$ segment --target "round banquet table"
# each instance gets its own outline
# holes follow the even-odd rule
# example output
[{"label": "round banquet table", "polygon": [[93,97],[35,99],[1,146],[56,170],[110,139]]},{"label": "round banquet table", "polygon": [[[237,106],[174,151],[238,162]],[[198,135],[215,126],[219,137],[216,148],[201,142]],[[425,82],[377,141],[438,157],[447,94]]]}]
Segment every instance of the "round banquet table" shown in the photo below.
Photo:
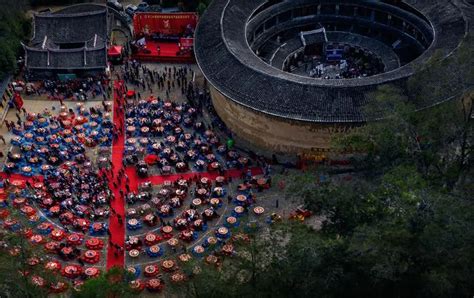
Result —
[{"label": "round banquet table", "polygon": [[163,255],[163,251],[159,245],[154,245],[147,248],[146,247],[146,252],[148,255],[148,256],[153,258],[158,257],[162,255]]},{"label": "round banquet table", "polygon": [[91,228],[91,234],[96,235],[101,234],[105,232],[107,228],[104,223],[96,222],[98,223],[94,223]]},{"label": "round banquet table", "polygon": [[164,217],[170,215],[171,207],[168,205],[162,205],[159,210],[160,215]]},{"label": "round banquet table", "polygon": [[211,247],[217,244],[218,242],[217,238],[212,236],[210,236],[206,238],[203,244],[204,247],[208,247],[212,246]]},{"label": "round banquet table", "polygon": [[26,184],[25,185],[25,181],[21,180],[18,180],[16,179],[12,181],[12,185],[17,188],[21,189],[25,188]]},{"label": "round banquet table", "polygon": [[169,272],[173,270],[175,266],[175,262],[173,260],[167,259],[169,260],[164,260],[161,265],[161,266],[165,272],[166,271]]},{"label": "round banquet table", "polygon": [[253,209],[253,210],[256,215],[260,215],[264,213],[264,208],[260,206],[258,206]]},{"label": "round banquet table", "polygon": [[155,279],[151,279],[146,282],[146,287],[149,291],[154,292],[160,291],[163,289],[163,285],[159,279],[153,278]]},{"label": "round banquet table", "polygon": [[54,260],[52,261],[48,261],[45,265],[45,269],[52,271],[60,271],[62,267],[61,263],[58,261]]},{"label": "round banquet table", "polygon": [[245,209],[241,206],[236,206],[232,212],[232,215],[236,217],[240,217],[244,215]]},{"label": "round banquet table", "polygon": [[140,221],[134,218],[127,220],[127,228],[130,230],[137,230],[141,228],[142,227]]},{"label": "round banquet table", "polygon": [[60,241],[66,236],[64,230],[56,228],[53,230],[50,235],[53,240]]},{"label": "round banquet table", "polygon": [[54,205],[49,208],[49,212],[50,212],[52,216],[57,216],[59,215],[61,211],[61,207],[58,205]]},{"label": "round banquet table", "polygon": [[44,198],[42,202],[42,204],[46,207],[51,207],[53,205],[54,201],[50,198]]},{"label": "round banquet table", "polygon": [[61,293],[67,290],[68,286],[68,284],[64,282],[59,281],[55,283],[50,285],[50,291],[54,293]]},{"label": "round banquet table", "polygon": [[179,238],[183,240],[183,241],[187,241],[188,242],[192,240],[193,240],[193,236],[194,236],[193,232],[189,230],[183,230],[185,231],[181,231],[179,235]]},{"label": "round banquet table", "polygon": [[192,200],[192,204],[196,207],[198,207],[202,204],[202,200],[198,198]]},{"label": "round banquet table", "polygon": [[219,186],[223,186],[221,185],[225,184],[226,180],[224,176],[217,176],[215,180],[216,181],[216,185]]},{"label": "round banquet table", "polygon": [[176,189],[175,194],[175,195],[181,199],[184,199],[186,196],[186,191],[182,189]]},{"label": "round banquet table", "polygon": [[89,227],[90,223],[91,222],[87,220],[82,218],[76,218],[73,223],[73,225],[77,228],[84,230],[85,230]]},{"label": "round banquet table", "polygon": [[239,222],[237,218],[233,216],[229,216],[225,219],[225,223],[224,225],[229,228],[231,228],[239,226]]},{"label": "round banquet table", "polygon": [[220,165],[218,162],[212,162],[209,166],[209,170],[212,171],[217,171],[219,169]]},{"label": "round banquet table", "polygon": [[129,256],[133,258],[137,258],[140,254],[139,250],[135,249],[133,249],[129,251]]},{"label": "round banquet table", "polygon": [[162,240],[161,237],[160,237],[155,234],[150,232],[151,233],[146,234],[145,237],[145,243],[147,246],[151,246],[161,241]]},{"label": "round banquet table", "polygon": [[51,224],[48,222],[43,222],[37,226],[38,232],[43,235],[48,235],[52,230],[52,224]]},{"label": "round banquet table", "polygon": [[77,265],[66,265],[62,270],[62,275],[69,278],[73,279],[77,277],[82,274],[82,267],[81,267]]},{"label": "round banquet table", "polygon": [[210,201],[210,205],[216,209],[217,208],[221,207],[222,205],[222,201],[218,198],[211,198]]},{"label": "round banquet table", "polygon": [[34,188],[38,190],[42,189],[44,186],[45,185],[41,182],[38,182],[34,183]]},{"label": "round banquet table", "polygon": [[43,236],[39,235],[34,235],[30,237],[30,239],[31,243],[36,244],[40,244],[45,242],[45,238],[44,240]]},{"label": "round banquet table", "polygon": [[140,275],[141,271],[139,267],[138,266],[132,267],[134,266],[128,266],[127,268],[127,272],[128,272],[134,276],[136,278],[138,278]]},{"label": "round banquet table", "polygon": [[234,251],[234,246],[231,244],[225,244],[222,248],[222,252],[227,255],[232,255]]},{"label": "round banquet table", "polygon": [[237,205],[244,205],[247,201],[247,197],[245,195],[241,194],[239,195],[237,195],[236,200]]},{"label": "round banquet table", "polygon": [[151,213],[147,214],[144,218],[144,222],[147,223],[148,226],[152,226],[156,225],[157,221],[155,220],[157,219],[155,215]]},{"label": "round banquet table", "polygon": [[62,248],[61,247],[60,254],[69,259],[72,259],[74,256],[74,252],[72,248],[68,246],[66,246]]},{"label": "round banquet table", "polygon": [[24,205],[26,202],[26,198],[22,197],[18,197],[13,200],[13,206],[17,208]]},{"label": "round banquet table", "polygon": [[103,248],[104,244],[102,240],[98,238],[89,238],[86,242],[86,247],[91,250],[98,250],[102,248]]},{"label": "round banquet table", "polygon": [[35,257],[32,257],[27,259],[27,264],[30,266],[35,266],[39,264],[40,262],[39,258]]},{"label": "round banquet table", "polygon": [[93,250],[87,250],[83,255],[82,260],[87,263],[92,264],[93,264],[97,263],[100,259],[100,255],[97,251]]},{"label": "round banquet table", "polygon": [[191,255],[190,255],[186,253],[182,254],[181,253],[178,257],[179,261],[183,262],[184,263],[188,262],[192,259]]},{"label": "round banquet table", "polygon": [[157,265],[153,264],[151,265],[149,265],[145,266],[144,270],[144,275],[147,277],[154,277],[158,275],[159,271],[159,269]]},{"label": "round banquet table", "polygon": [[145,147],[149,144],[149,139],[147,138],[140,138],[140,139],[139,141],[142,146]]},{"label": "round banquet table", "polygon": [[129,285],[130,289],[134,292],[142,292],[145,287],[145,285],[141,280],[137,279],[135,280],[130,281]]},{"label": "round banquet table", "polygon": [[38,287],[43,288],[46,284],[45,279],[37,275],[33,275],[32,274],[31,279],[32,284]]},{"label": "round banquet table", "polygon": [[216,236],[219,238],[228,238],[230,236],[230,232],[228,228],[224,227],[219,227],[216,231]]},{"label": "round banquet table", "polygon": [[167,242],[167,244],[171,246],[172,247],[176,247],[179,243],[178,239],[174,238],[170,238]]},{"label": "round banquet table", "polygon": [[68,245],[72,246],[76,246],[81,244],[83,240],[83,235],[78,233],[74,233],[67,236],[67,241]]},{"label": "round banquet table", "polygon": [[203,217],[205,217],[205,218],[210,220],[211,219],[212,219],[215,214],[213,210],[209,208],[207,209],[205,209],[203,213]]},{"label": "round banquet table", "polygon": [[56,253],[60,246],[60,243],[55,241],[50,241],[52,242],[47,242],[44,247],[45,247],[45,250],[49,253]]},{"label": "round banquet table", "polygon": [[29,216],[31,216],[35,214],[36,212],[36,210],[32,207],[28,205],[21,207],[21,212],[26,215]]},{"label": "round banquet table", "polygon": [[131,135],[132,134],[134,133],[136,129],[135,126],[128,126],[127,129],[127,133]]},{"label": "round banquet table", "polygon": [[171,275],[171,280],[173,283],[177,283],[181,282],[185,280],[185,275],[181,273],[177,272]]},{"label": "round banquet table", "polygon": [[202,198],[206,196],[208,192],[205,188],[199,188],[197,191],[197,196],[200,198]]},{"label": "round banquet table", "polygon": [[162,232],[164,237],[168,239],[172,237],[173,228],[170,226],[165,226],[161,228],[161,232]]},{"label": "round banquet table", "polygon": [[204,167],[205,163],[203,160],[200,159],[195,162],[197,163],[195,163],[197,168],[202,169]]},{"label": "round banquet table", "polygon": [[204,224],[203,220],[199,219],[196,219],[193,223],[193,229],[196,231],[202,231],[207,229],[207,224]]},{"label": "round banquet table", "polygon": [[215,255],[211,254],[212,255],[208,255],[205,260],[207,264],[213,265],[217,265],[218,263],[218,259]]},{"label": "round banquet table", "polygon": [[196,245],[193,249],[192,251],[195,256],[198,257],[202,257],[205,250],[205,248],[204,247],[200,245]]},{"label": "round banquet table", "polygon": [[89,267],[84,270],[84,274],[86,277],[87,278],[94,278],[99,276],[100,274],[100,270],[98,268],[94,267]]}]

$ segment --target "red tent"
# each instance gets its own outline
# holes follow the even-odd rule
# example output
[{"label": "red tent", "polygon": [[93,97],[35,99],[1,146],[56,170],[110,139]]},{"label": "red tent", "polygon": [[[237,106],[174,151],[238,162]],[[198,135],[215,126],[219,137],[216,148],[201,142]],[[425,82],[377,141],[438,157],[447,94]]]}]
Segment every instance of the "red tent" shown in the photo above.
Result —
[{"label": "red tent", "polygon": [[108,50],[108,56],[111,57],[117,57],[122,55],[122,51],[123,47],[121,46],[111,46]]}]

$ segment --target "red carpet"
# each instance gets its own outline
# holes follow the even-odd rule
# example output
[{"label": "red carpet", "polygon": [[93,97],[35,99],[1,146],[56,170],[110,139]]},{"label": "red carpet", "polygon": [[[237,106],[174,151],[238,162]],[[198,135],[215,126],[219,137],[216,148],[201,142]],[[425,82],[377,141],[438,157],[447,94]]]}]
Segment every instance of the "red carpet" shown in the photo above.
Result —
[{"label": "red carpet", "polygon": [[[125,203],[124,198],[121,198],[119,191],[121,186],[124,191],[124,183],[120,183],[119,188],[114,188],[112,182],[113,178],[109,177],[110,181],[110,187],[114,194],[115,200],[111,201],[111,206],[115,211],[119,215],[122,217],[122,224],[119,224],[118,217],[110,213],[109,220],[109,227],[111,234],[111,240],[114,244],[118,244],[119,246],[124,247],[125,239],[125,212],[124,207]],[[118,177],[118,172],[122,166],[122,162],[124,142],[124,137],[121,133],[113,145],[112,150],[112,159],[114,178]],[[107,270],[115,266],[122,267],[124,266],[124,252],[117,251],[113,246],[109,245],[107,255]],[[124,115],[114,111],[114,122],[123,133],[123,128],[119,124],[120,120]],[[119,97],[117,89],[120,85],[120,84],[117,80],[114,84],[114,101]]]},{"label": "red carpet", "polygon": [[[175,62],[189,62],[193,61],[193,56],[191,52],[186,55],[182,55],[178,56],[177,54],[179,50],[178,43],[170,42],[160,42],[146,40],[146,48],[151,52],[147,53],[143,51],[139,51],[138,53],[134,54],[134,58],[140,60],[155,61],[159,61],[166,62],[164,61]],[[158,51],[158,47],[161,49]]]}]

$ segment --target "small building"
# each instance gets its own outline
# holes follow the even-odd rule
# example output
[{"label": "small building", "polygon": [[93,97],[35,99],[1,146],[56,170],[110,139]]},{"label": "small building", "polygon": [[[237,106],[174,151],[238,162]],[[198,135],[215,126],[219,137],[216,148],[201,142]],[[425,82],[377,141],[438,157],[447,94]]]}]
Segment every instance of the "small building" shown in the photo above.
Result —
[{"label": "small building", "polygon": [[107,9],[104,5],[86,4],[79,4],[70,6],[55,12],[47,11],[33,14],[33,36],[28,45],[23,45],[25,52],[25,66],[29,74],[38,77],[51,77],[59,74],[72,73],[81,76],[105,71],[107,64],[107,44],[111,27]]}]

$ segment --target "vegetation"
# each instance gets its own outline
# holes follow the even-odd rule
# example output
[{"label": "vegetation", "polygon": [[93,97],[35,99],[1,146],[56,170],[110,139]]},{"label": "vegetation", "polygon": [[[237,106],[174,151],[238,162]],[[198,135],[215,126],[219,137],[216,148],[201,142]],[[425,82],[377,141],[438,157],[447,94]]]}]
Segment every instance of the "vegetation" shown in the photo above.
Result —
[{"label": "vegetation", "polygon": [[[307,207],[324,221],[321,230],[315,231],[301,224],[282,224],[271,227],[270,236],[253,237],[250,245],[238,247],[236,256],[222,260],[223,266],[217,270],[204,265],[200,274],[194,275],[185,289],[180,292],[183,297],[218,297],[224,295],[234,297],[470,297],[474,291],[472,280],[474,275],[474,204],[472,200],[473,149],[472,102],[474,95],[470,87],[473,69],[465,66],[473,61],[464,54],[470,46],[467,41],[457,53],[446,60],[434,59],[432,71],[424,70],[410,81],[408,94],[395,86],[381,88],[376,95],[377,101],[367,108],[367,114],[380,119],[350,133],[335,142],[335,146],[345,148],[349,147],[365,154],[354,156],[355,173],[351,182],[319,182],[315,173],[292,176],[287,189],[288,194],[304,199]],[[429,94],[429,86],[435,78],[439,81],[432,91],[431,96],[437,96],[441,89],[436,86],[448,86],[445,73],[441,77],[441,69],[449,69],[461,61],[466,65],[458,67],[463,79],[451,90],[454,100],[421,112],[418,108],[423,98]]]},{"label": "vegetation", "polygon": [[127,280],[130,280],[127,272],[123,269],[115,267],[104,273],[103,273],[97,278],[87,280],[81,287],[79,291],[73,292],[72,297],[79,298],[97,298],[106,297],[111,298],[118,297],[122,298],[131,297],[135,296],[128,284]]},{"label": "vegetation", "polygon": [[[15,208],[10,208],[11,217],[16,219],[22,228],[17,232],[13,232],[6,230],[0,231],[0,296],[5,297],[26,297],[30,298],[43,297],[47,297],[49,285],[65,281],[59,276],[50,271],[45,269],[44,264],[46,257],[44,251],[31,243],[28,238],[27,234],[31,229],[31,223],[20,213]],[[32,281],[36,277],[42,277],[43,287],[38,286]],[[32,266],[31,259],[37,259],[37,264]]]},{"label": "vegetation", "polygon": [[30,20],[27,19],[24,13],[27,4],[25,0],[2,0],[0,3],[0,78],[3,78],[7,74],[14,72],[16,69],[16,58],[21,48],[20,42],[28,38],[30,31]]}]

